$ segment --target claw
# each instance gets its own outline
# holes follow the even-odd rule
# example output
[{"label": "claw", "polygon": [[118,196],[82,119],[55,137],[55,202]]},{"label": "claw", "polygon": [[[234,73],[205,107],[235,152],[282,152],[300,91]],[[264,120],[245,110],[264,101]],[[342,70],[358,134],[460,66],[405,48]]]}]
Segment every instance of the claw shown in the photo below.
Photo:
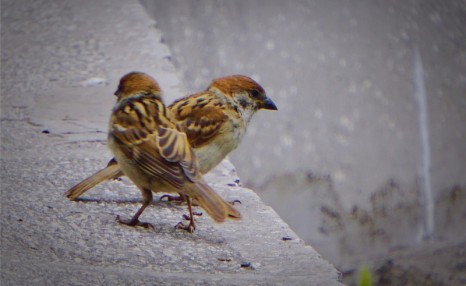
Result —
[{"label": "claw", "polygon": [[122,224],[134,227],[137,226],[141,226],[145,228],[150,228],[154,229],[154,226],[150,223],[146,222],[142,222],[137,219],[135,220],[131,220],[123,219],[118,215],[117,214],[116,221]]},{"label": "claw", "polygon": [[180,229],[188,231],[189,233],[193,233],[195,229],[195,225],[190,223],[190,224],[186,226],[181,222],[179,222],[175,227],[176,229]]},{"label": "claw", "polygon": [[[191,220],[190,216],[187,214],[183,214],[183,218],[186,220]],[[193,212],[193,215],[197,216],[201,216],[204,214],[201,212]]]},{"label": "claw", "polygon": [[191,233],[193,233],[195,229],[194,215],[195,213],[192,209],[192,199],[188,196],[186,196],[186,201],[188,205],[189,216],[184,216],[185,218],[189,218],[190,222],[188,226],[186,226],[181,222],[176,225],[175,228],[185,230]]},{"label": "claw", "polygon": [[163,201],[164,198],[167,198],[168,203],[169,202],[173,201],[178,202],[184,202],[184,198],[180,196],[174,196],[165,194],[160,197],[159,201]]}]

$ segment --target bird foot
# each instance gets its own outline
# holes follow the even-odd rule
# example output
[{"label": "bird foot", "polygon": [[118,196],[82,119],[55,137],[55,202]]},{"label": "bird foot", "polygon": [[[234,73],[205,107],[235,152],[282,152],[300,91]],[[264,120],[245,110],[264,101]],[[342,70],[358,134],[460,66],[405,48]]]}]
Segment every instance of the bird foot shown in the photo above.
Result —
[{"label": "bird foot", "polygon": [[[191,217],[187,214],[183,214],[183,218],[186,220],[191,220]],[[201,216],[204,214],[201,212],[195,212],[194,210],[193,215],[197,216]]]},{"label": "bird foot", "polygon": [[146,222],[142,222],[137,219],[135,220],[131,219],[129,220],[120,218],[119,214],[116,218],[116,221],[122,224],[134,227],[139,226],[141,226],[145,228],[152,228],[153,230],[154,226],[150,223]]},{"label": "bird foot", "polygon": [[159,201],[163,201],[166,197],[168,202],[176,202],[181,203],[185,202],[185,199],[181,196],[174,196],[165,194],[160,197]]},{"label": "bird foot", "polygon": [[188,231],[189,233],[193,233],[195,229],[196,228],[194,223],[191,223],[188,225],[187,226],[185,225],[181,222],[179,222],[175,227],[176,229],[180,229]]}]

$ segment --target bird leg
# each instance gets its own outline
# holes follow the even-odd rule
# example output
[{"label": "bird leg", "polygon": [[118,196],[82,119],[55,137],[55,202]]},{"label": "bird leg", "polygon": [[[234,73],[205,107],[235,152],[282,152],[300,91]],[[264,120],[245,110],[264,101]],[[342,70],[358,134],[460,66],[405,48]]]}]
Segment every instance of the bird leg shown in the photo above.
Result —
[{"label": "bird leg", "polygon": [[188,196],[186,196],[187,202],[188,203],[189,217],[190,222],[188,226],[186,226],[181,222],[180,222],[174,227],[176,228],[185,230],[191,233],[193,233],[196,227],[194,221],[194,217],[192,209],[192,201],[190,197]]},{"label": "bird leg", "polygon": [[143,222],[139,221],[139,217],[145,209],[152,201],[152,194],[151,190],[145,189],[142,190],[143,198],[143,204],[136,213],[130,220],[120,218],[118,215],[116,219],[119,223],[124,224],[130,226],[142,226],[146,228],[154,228],[152,224],[145,222]]}]

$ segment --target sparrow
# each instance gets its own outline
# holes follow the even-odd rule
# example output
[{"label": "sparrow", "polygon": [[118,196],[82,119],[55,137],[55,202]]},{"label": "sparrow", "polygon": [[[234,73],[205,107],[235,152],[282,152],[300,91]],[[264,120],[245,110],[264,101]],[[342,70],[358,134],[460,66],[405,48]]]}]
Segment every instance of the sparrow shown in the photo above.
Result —
[{"label": "sparrow", "polygon": [[[246,132],[248,124],[255,112],[261,109],[270,110],[277,110],[276,106],[259,84],[247,76],[241,75],[232,75],[214,79],[206,90],[180,99],[174,102],[168,107],[173,121],[186,133],[188,140],[196,155],[201,173],[205,174],[216,166],[230,153],[237,148]],[[104,181],[118,178],[124,175],[116,161],[112,158],[106,167],[72,187],[64,194],[71,200],[75,200],[90,189]],[[164,196],[171,200],[175,200],[170,196]]]},{"label": "sparrow", "polygon": [[222,222],[227,218],[240,219],[241,215],[233,206],[226,202],[205,182],[199,169],[196,155],[188,140],[187,134],[174,122],[170,111],[166,107],[163,102],[159,86],[153,78],[146,74],[138,72],[132,72],[122,77],[116,93],[117,102],[113,109],[109,122],[108,145],[113,154],[116,161],[123,172],[141,191],[143,198],[143,204],[130,220],[125,220],[118,217],[118,222],[131,226],[141,225],[146,227],[150,224],[139,222],[139,217],[145,209],[152,201],[152,192],[179,193],[187,197],[190,223],[187,227],[180,223],[178,227],[193,233],[195,226],[191,200],[195,199],[199,205],[215,222]]}]

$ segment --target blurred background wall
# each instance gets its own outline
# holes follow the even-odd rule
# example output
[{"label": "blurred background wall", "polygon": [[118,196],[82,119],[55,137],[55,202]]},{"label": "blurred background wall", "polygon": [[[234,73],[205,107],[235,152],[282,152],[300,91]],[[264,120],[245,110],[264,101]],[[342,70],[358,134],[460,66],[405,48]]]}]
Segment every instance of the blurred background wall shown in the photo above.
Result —
[{"label": "blurred background wall", "polygon": [[386,0],[330,1],[324,0],[290,1],[271,0],[241,1],[210,0],[190,1],[140,0],[156,21],[174,55],[173,59],[190,93],[206,88],[212,78],[230,74],[243,74],[251,76],[259,82],[278,106],[278,112],[262,111],[256,115],[241,146],[231,157],[245,185],[252,188],[284,218],[299,235],[343,271],[356,263],[385,253],[391,249],[414,245],[426,239],[449,240],[466,239],[463,229],[466,209],[466,1],[407,1]]}]

